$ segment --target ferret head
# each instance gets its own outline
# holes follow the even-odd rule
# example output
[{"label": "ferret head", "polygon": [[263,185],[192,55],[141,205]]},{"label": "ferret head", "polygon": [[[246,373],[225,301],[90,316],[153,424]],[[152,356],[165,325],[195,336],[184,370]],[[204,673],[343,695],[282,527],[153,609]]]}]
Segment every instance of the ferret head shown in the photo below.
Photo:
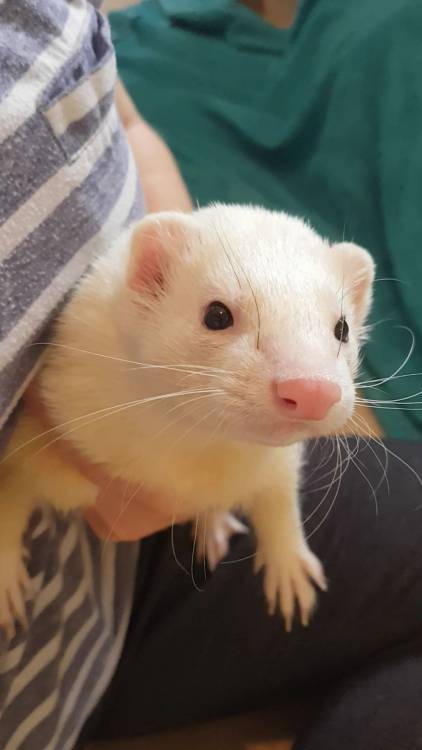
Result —
[{"label": "ferret head", "polygon": [[218,205],[189,215],[172,213],[151,215],[134,228],[131,237],[126,276],[119,300],[119,318],[126,358],[147,365],[128,374],[133,393],[157,398],[150,406],[164,421],[230,439],[250,441],[272,445],[282,445],[338,431],[352,414],[355,397],[354,378],[358,364],[359,347],[371,301],[374,265],[369,253],[354,244],[328,244],[300,219],[256,208]]}]

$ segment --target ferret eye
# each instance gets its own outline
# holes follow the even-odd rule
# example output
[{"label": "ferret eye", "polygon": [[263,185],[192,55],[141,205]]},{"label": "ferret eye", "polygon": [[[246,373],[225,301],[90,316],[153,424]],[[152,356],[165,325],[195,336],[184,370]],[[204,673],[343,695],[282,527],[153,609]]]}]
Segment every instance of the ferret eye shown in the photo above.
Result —
[{"label": "ferret eye", "polygon": [[334,334],[337,340],[344,343],[347,343],[349,339],[349,327],[347,321],[343,315],[338,321],[335,326],[334,330]]},{"label": "ferret eye", "polygon": [[204,323],[207,328],[211,330],[223,330],[233,325],[233,317],[231,312],[222,302],[214,301],[208,305],[204,317]]}]

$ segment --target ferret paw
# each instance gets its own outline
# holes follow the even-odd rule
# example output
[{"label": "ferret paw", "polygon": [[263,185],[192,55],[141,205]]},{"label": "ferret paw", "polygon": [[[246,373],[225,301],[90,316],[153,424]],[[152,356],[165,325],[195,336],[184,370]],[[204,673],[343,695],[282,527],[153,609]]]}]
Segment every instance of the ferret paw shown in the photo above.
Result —
[{"label": "ferret paw", "polygon": [[276,559],[270,559],[258,551],[256,561],[256,571],[265,566],[264,579],[264,589],[270,614],[273,615],[279,607],[284,620],[287,632],[291,631],[294,614],[297,602],[299,609],[302,626],[307,626],[316,604],[316,593],[314,584],[323,591],[328,590],[322,564],[305,543],[296,549],[286,549],[278,553]]},{"label": "ferret paw", "polygon": [[4,549],[0,551],[0,628],[3,629],[9,641],[16,635],[16,626],[19,622],[24,628],[28,627],[26,611],[26,601],[31,585],[31,581],[28,575],[24,560],[25,552],[20,549],[12,552],[9,550]]},{"label": "ferret paw", "polygon": [[196,557],[199,562],[206,557],[209,568],[213,571],[221,560],[225,558],[229,551],[231,537],[237,534],[244,534],[248,533],[248,528],[232,514],[224,511],[212,511],[198,518],[198,524],[193,526],[194,534],[196,529]]}]

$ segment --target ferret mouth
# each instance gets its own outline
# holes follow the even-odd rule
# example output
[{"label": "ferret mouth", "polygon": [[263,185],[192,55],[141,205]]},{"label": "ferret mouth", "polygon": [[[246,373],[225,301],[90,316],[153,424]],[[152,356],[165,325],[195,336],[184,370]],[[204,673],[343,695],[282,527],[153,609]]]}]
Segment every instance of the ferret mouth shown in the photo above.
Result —
[{"label": "ferret mouth", "polygon": [[326,418],[321,420],[308,420],[289,418],[284,417],[276,422],[275,421],[271,424],[260,421],[258,422],[251,421],[242,434],[244,440],[258,442],[265,445],[274,446],[281,446],[310,439],[329,436],[342,429],[347,421],[347,415],[343,414],[330,415]]}]

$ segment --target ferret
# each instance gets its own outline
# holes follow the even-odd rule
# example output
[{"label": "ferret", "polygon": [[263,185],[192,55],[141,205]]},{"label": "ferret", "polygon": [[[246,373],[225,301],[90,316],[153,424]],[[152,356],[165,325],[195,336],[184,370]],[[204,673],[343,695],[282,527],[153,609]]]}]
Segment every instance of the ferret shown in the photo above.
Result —
[{"label": "ferret", "polygon": [[353,413],[355,398],[354,378],[372,295],[374,264],[369,252],[351,243],[330,244],[301,219],[255,207],[215,205],[187,214],[172,212],[150,215],[125,232],[91,267],[60,315],[35,386],[53,429],[38,443],[46,425],[26,406],[20,413],[6,458],[0,465],[0,621],[5,627],[24,617],[26,579],[22,538],[32,510],[42,502],[66,512],[94,504],[99,490],[57,448],[63,440],[86,461],[101,468],[109,476],[149,490],[157,496],[157,508],[172,517],[200,518],[203,551],[218,562],[216,541],[238,529],[228,513],[237,508],[252,522],[257,538],[256,569],[263,569],[264,590],[271,613],[279,609],[288,630],[298,608],[303,625],[307,624],[316,602],[316,588],[327,589],[322,566],[307,544],[301,522],[299,495],[304,440],[340,431]]}]

